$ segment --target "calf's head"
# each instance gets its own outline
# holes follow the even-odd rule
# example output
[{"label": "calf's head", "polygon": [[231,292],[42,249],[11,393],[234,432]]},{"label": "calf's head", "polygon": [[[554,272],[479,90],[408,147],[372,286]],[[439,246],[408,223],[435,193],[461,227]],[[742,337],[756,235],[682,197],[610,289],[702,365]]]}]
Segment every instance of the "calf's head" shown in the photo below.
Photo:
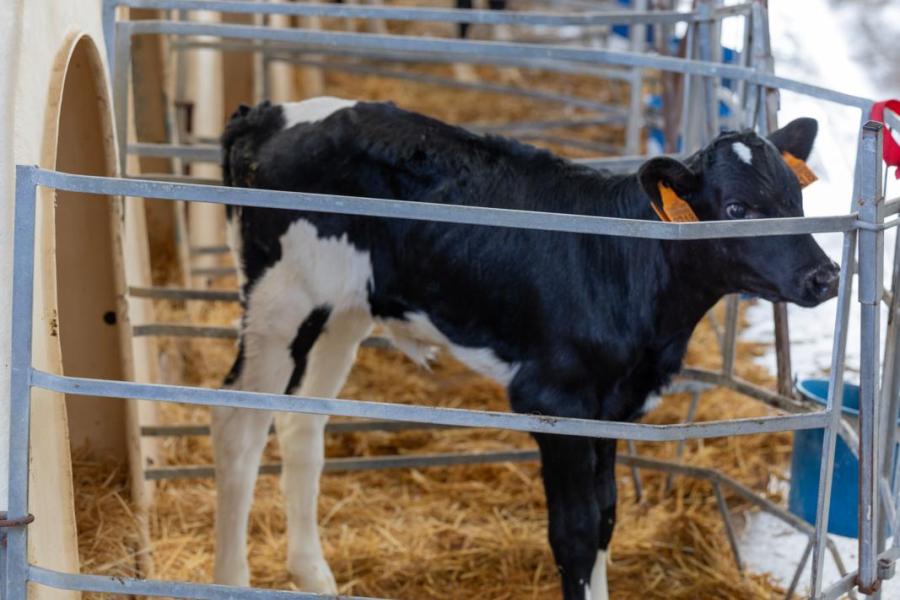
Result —
[{"label": "calf's head", "polygon": [[[643,165],[637,174],[642,188],[656,206],[663,206],[661,195],[669,188],[687,203],[700,220],[733,220],[803,216],[800,180],[785,160],[786,153],[800,160],[808,159],[817,131],[817,122],[812,119],[804,118],[793,121],[764,139],[752,132],[723,133],[707,147],[683,162],[667,157],[654,158]],[[793,302],[802,306],[814,306],[836,295],[839,269],[825,254],[810,234],[805,234],[707,240],[692,247],[692,261],[696,261],[696,269],[724,292],[744,292],[773,301]]]}]

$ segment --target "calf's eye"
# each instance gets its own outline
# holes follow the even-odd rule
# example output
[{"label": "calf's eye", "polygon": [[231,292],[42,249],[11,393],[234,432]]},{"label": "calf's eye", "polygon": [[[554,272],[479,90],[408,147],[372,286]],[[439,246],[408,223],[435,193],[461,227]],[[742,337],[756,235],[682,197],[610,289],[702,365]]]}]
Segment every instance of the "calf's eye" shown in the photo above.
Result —
[{"label": "calf's eye", "polygon": [[735,202],[730,204],[726,205],[725,210],[726,214],[729,219],[742,219],[746,217],[747,212],[747,208],[744,204]]}]

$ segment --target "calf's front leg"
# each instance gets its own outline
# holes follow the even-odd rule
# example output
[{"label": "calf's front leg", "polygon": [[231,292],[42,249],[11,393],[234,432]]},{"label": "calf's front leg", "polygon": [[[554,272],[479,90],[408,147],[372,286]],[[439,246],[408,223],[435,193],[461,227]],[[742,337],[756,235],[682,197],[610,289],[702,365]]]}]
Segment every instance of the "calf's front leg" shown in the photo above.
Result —
[{"label": "calf's front leg", "polygon": [[615,510],[614,501],[612,507],[601,507],[595,490],[601,483],[597,478],[599,464],[594,448],[595,441],[590,439],[542,434],[535,434],[541,453],[543,478],[549,518],[548,529],[550,543],[562,581],[564,600],[608,600],[605,563],[606,551],[611,534]]}]

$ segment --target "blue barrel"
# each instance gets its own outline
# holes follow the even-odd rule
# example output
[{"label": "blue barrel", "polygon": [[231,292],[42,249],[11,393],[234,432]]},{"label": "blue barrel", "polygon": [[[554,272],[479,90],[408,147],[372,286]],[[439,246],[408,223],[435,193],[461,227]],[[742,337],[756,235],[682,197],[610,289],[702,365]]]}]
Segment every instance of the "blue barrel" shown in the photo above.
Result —
[{"label": "blue barrel", "polygon": [[[791,467],[791,484],[789,496],[789,511],[815,525],[824,430],[820,429],[795,431]],[[857,514],[858,510],[858,462],[844,441],[838,436],[836,448],[828,529],[829,533],[855,538],[858,534]],[[803,380],[797,384],[797,391],[806,399],[822,405],[826,404],[829,385],[827,380]],[[859,386],[845,383],[843,395],[843,415],[857,417],[859,406]]]}]

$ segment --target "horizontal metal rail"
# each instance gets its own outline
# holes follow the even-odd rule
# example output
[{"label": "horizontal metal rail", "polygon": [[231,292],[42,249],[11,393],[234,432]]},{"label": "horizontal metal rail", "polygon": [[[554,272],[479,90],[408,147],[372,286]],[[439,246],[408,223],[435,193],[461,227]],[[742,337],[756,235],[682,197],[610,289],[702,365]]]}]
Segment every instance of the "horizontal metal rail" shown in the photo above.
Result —
[{"label": "horizontal metal rail", "polygon": [[170,337],[207,338],[214,339],[237,339],[239,335],[239,330],[233,327],[207,326],[184,324],[141,324],[132,326],[132,335],[136,337],[147,337],[151,336]]},{"label": "horizontal metal rail", "polygon": [[[325,460],[323,472],[336,473],[385,469],[399,469],[472,465],[535,461],[540,459],[538,450],[514,450],[494,452],[468,452],[336,458]],[[149,481],[195,478],[215,478],[215,465],[187,465],[185,466],[168,466],[144,469],[144,478]],[[277,475],[281,474],[282,464],[262,464],[257,472],[261,475]]]},{"label": "horizontal metal rail", "polygon": [[[524,11],[499,11],[468,9],[452,9],[411,7],[335,5],[320,3],[288,3],[282,4],[243,2],[228,0],[115,0],[109,4],[137,8],[146,8],[164,10],[199,10],[238,14],[307,16],[319,16],[339,18],[380,19],[480,24],[487,25],[552,26],[586,26],[632,24],[673,24],[685,22],[697,22],[706,18],[695,12],[671,11],[596,11],[562,14],[550,12]],[[749,2],[729,7],[720,7],[712,11],[713,18],[722,18],[747,14],[750,10]]]},{"label": "horizontal metal rail", "polygon": [[205,277],[211,277],[215,278],[222,277],[226,277],[236,275],[237,271],[235,267],[231,266],[216,266],[212,267],[194,267],[190,268],[190,273],[192,276]]},{"label": "horizontal metal rail", "polygon": [[[449,64],[462,63],[481,64],[485,59],[475,56],[447,56],[431,53],[414,54],[401,52],[353,48],[338,48],[307,43],[269,42],[259,44],[248,41],[217,41],[210,39],[183,38],[183,41],[175,41],[169,46],[175,49],[213,49],[222,51],[263,53],[267,58],[280,60],[298,53],[313,54],[326,54],[330,57],[350,57],[370,62],[375,61],[414,64]],[[524,59],[508,56],[491,58],[490,65],[518,67],[525,69],[591,76],[605,79],[628,80],[629,70],[614,66],[600,66],[580,64],[555,60]]]},{"label": "horizontal metal rail", "polygon": [[373,75],[384,78],[430,85],[519,97],[539,102],[546,102],[595,111],[617,117],[617,124],[624,125],[630,115],[626,108],[585,98],[562,93],[484,81],[465,81],[445,76],[353,63],[345,61],[328,61],[314,60],[289,56],[270,56],[269,58],[301,66],[309,66],[329,70],[341,71],[354,74]]},{"label": "horizontal metal rail", "polygon": [[[132,335],[136,337],[148,337],[153,336],[166,337],[225,339],[237,339],[239,335],[239,329],[232,327],[201,325],[170,323],[140,324],[132,326]],[[386,337],[372,336],[365,339],[361,342],[361,346],[372,348],[392,348],[394,344]]]},{"label": "horizontal metal rail", "polygon": [[[648,68],[699,76],[737,79],[766,87],[779,88],[862,109],[867,112],[872,107],[872,100],[781,77],[759,70],[729,64],[629,52],[549,45],[523,44],[405,36],[324,31],[295,28],[277,28],[243,25],[154,20],[116,22],[117,35],[164,34],[188,36],[211,36],[235,39],[316,44],[329,47],[432,53],[478,57],[489,63],[492,57],[532,58],[601,64],[640,68]],[[297,4],[284,6],[305,6]]]},{"label": "horizontal metal rail", "polygon": [[229,246],[225,245],[217,245],[215,246],[202,246],[190,247],[189,250],[190,255],[194,256],[209,255],[226,254],[230,252]]},{"label": "horizontal metal rail", "polygon": [[141,580],[123,577],[64,573],[32,565],[28,566],[28,580],[33,583],[58,589],[132,596],[167,597],[195,600],[378,600],[372,598],[353,596],[337,596],[295,591],[238,587],[213,584],[205,584],[157,580]]},{"label": "horizontal metal rail", "polygon": [[[900,133],[900,116],[896,113],[889,109],[885,108],[883,116],[885,125],[889,128],[895,132]],[[885,132],[885,135],[891,135],[891,132]]]},{"label": "horizontal metal rail", "polygon": [[653,221],[431,203],[281,191],[183,184],[60,173],[35,167],[19,167],[19,175],[29,177],[35,184],[61,190],[107,195],[131,196],[171,200],[179,200],[392,218],[606,235],[651,239],[682,240],[769,236],[806,233],[844,232],[860,227],[855,213],[841,216],[780,218],[733,221],[710,221],[694,223],[666,223]]},{"label": "horizontal metal rail", "polygon": [[[366,432],[397,432],[428,429],[446,429],[455,427],[442,425],[436,425],[425,423],[412,423],[384,420],[367,420],[363,421],[335,422],[330,420],[326,425],[325,433],[334,434],[359,433]],[[196,436],[209,436],[212,428],[207,424],[177,424],[175,425],[164,425],[142,426],[140,431],[142,436],[149,437],[173,437]],[[275,433],[274,425],[269,430],[270,434]]]},{"label": "horizontal metal rail", "polygon": [[141,173],[139,177],[134,177],[130,175],[123,176],[129,179],[135,179],[145,181],[150,181],[172,183],[188,183],[197,185],[212,186],[218,186],[222,185],[221,179],[206,178],[188,175],[169,173],[155,173],[150,172],[146,173]]},{"label": "horizontal metal rail", "polygon": [[760,417],[686,424],[656,425],[460,409],[444,408],[376,402],[256,393],[233,390],[214,390],[202,388],[125,382],[61,376],[31,369],[31,385],[61,393],[116,398],[129,398],[183,403],[201,406],[219,406],[309,414],[314,414],[433,423],[466,427],[475,427],[598,438],[652,441],[673,441],[692,438],[707,438],[823,428],[831,416],[825,411],[803,414]]},{"label": "horizontal metal rail", "polygon": [[139,287],[131,286],[128,291],[129,296],[136,298],[141,298],[175,300],[195,300],[229,302],[240,302],[240,295],[239,291],[180,288],[156,287]]}]

